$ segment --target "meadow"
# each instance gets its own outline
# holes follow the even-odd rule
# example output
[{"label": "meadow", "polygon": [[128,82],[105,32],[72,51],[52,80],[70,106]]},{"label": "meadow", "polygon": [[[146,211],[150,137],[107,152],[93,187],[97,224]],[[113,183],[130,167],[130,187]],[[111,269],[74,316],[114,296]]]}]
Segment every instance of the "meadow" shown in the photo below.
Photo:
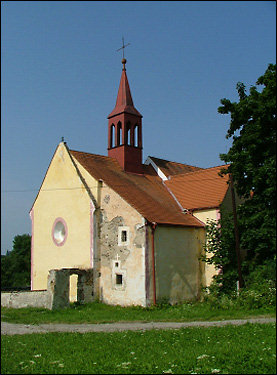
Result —
[{"label": "meadow", "polygon": [[1,337],[1,374],[8,374],[218,374],[276,374],[276,324],[248,324],[240,326],[233,326],[201,328],[186,328],[174,330],[128,331],[108,333],[55,333],[5,336]]},{"label": "meadow", "polygon": [[97,302],[83,305],[77,304],[71,304],[69,308],[60,310],[52,311],[40,308],[32,308],[14,309],[1,307],[1,320],[8,322],[29,324],[52,323],[105,323],[129,321],[140,321],[144,322],[155,321],[173,321],[177,322],[196,321],[205,321],[250,318],[251,317],[272,317],[276,315],[276,307],[268,304],[258,308],[251,308],[248,306],[243,306],[233,305],[228,299],[228,303],[222,303],[218,305],[214,303],[189,302],[176,305],[162,304],[145,308],[138,306],[125,307],[108,305]]},{"label": "meadow", "polygon": [[[106,333],[53,333],[6,336],[1,336],[1,373],[8,374],[174,374],[275,374],[276,358],[276,335],[275,324],[247,324],[240,326],[186,328],[171,330],[129,331]],[[229,300],[223,300],[219,303],[212,300],[212,303],[189,302],[177,305],[161,304],[145,308],[137,306],[126,307],[107,305],[97,302],[85,305],[71,304],[69,308],[55,311],[33,308],[14,309],[1,307],[1,321],[28,324],[63,323],[94,323],[168,321],[182,322],[191,321],[206,321],[236,319],[255,317],[276,317],[276,308],[272,305],[264,305],[258,308],[247,305],[239,305]]]}]

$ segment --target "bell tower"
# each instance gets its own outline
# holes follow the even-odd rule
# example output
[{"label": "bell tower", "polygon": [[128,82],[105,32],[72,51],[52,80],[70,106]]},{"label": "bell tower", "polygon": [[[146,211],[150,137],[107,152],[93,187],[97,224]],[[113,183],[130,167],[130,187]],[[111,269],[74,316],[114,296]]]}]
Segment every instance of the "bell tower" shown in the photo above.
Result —
[{"label": "bell tower", "polygon": [[124,170],[125,171],[139,174],[143,174],[142,165],[142,115],[138,112],[134,106],[128,81],[125,66],[127,61],[124,57],[122,60],[123,67],[116,103],[115,107],[108,117],[108,156],[116,159]]}]

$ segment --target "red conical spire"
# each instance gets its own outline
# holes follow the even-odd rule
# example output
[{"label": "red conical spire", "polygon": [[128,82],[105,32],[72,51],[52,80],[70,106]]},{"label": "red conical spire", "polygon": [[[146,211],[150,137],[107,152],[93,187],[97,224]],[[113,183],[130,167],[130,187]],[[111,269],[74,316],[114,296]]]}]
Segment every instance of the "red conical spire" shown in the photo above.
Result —
[{"label": "red conical spire", "polygon": [[126,60],[124,57],[122,61],[123,67],[118,93],[115,107],[108,117],[108,156],[116,159],[124,171],[140,174],[143,174],[142,161],[142,115],[138,112],[134,106],[128,81],[125,68]]},{"label": "red conical spire", "polygon": [[113,111],[109,114],[108,118],[110,118],[123,112],[132,114],[137,115],[142,117],[142,115],[138,112],[134,106],[130,89],[126,72],[125,63],[126,65],[127,60],[124,58],[122,61],[123,66],[121,78],[118,93],[115,107]]},{"label": "red conical spire", "polygon": [[122,71],[121,79],[119,87],[118,95],[117,96],[116,107],[121,106],[125,106],[130,105],[128,106],[133,106],[133,102],[131,94],[127,76],[125,67]]}]

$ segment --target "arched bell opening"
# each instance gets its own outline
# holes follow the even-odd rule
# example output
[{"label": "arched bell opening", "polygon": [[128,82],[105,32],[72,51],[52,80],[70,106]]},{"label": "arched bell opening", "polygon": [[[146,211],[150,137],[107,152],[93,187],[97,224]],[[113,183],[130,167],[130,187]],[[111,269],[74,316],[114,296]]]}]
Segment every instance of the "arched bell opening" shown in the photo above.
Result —
[{"label": "arched bell opening", "polygon": [[116,142],[116,146],[118,146],[122,145],[123,141],[122,143],[122,123],[119,121],[117,124],[117,133]]},{"label": "arched bell opening", "polygon": [[111,148],[115,147],[115,126],[113,123],[110,127],[109,148]]}]

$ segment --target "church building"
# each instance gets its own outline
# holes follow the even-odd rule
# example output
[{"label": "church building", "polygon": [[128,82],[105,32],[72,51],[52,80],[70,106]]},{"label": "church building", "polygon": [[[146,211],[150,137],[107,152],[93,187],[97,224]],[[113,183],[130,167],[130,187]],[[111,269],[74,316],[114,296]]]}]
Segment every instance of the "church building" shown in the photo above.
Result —
[{"label": "church building", "polygon": [[[197,167],[148,156],[143,164],[142,157],[143,142],[142,131],[142,115],[134,106],[126,72],[126,59],[122,59],[123,66],[116,103],[114,108],[108,117],[107,155],[99,155],[88,152],[73,150],[63,141],[58,144],[30,213],[32,224],[31,270],[31,287],[33,291],[46,289],[49,271],[54,269],[93,270],[93,284],[91,288],[92,299],[96,299],[108,304],[147,306],[160,301],[175,303],[199,298],[203,286],[208,286],[216,270],[199,260],[205,239],[205,225],[208,219],[219,220],[223,208],[231,207],[230,189],[227,176],[222,177],[218,174],[223,166],[204,169]],[[78,274],[70,276],[70,300],[75,301],[78,281]]]}]

